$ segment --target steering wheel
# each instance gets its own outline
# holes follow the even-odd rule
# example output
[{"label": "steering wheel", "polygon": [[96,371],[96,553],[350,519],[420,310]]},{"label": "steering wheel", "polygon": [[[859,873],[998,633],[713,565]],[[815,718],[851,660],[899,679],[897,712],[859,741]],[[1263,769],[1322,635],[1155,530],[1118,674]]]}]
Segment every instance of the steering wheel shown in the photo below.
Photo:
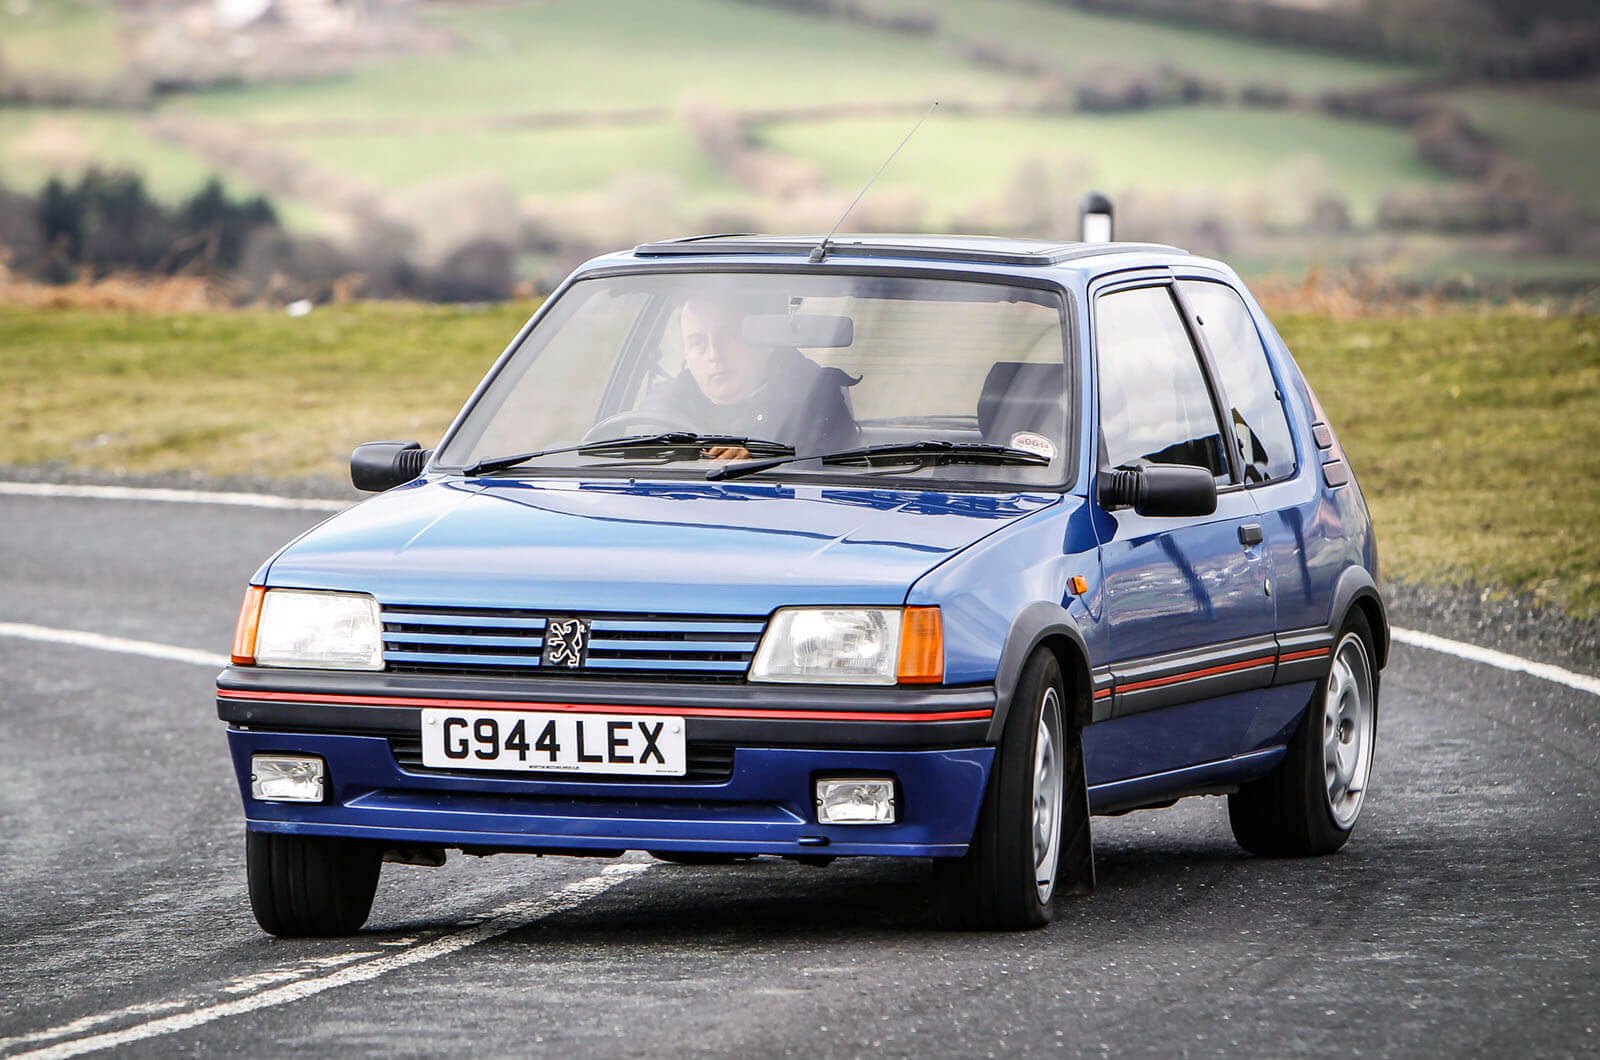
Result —
[{"label": "steering wheel", "polygon": [[680,425],[654,414],[632,410],[628,410],[607,416],[590,427],[583,437],[584,442],[605,440],[637,433],[659,433],[684,429]]}]

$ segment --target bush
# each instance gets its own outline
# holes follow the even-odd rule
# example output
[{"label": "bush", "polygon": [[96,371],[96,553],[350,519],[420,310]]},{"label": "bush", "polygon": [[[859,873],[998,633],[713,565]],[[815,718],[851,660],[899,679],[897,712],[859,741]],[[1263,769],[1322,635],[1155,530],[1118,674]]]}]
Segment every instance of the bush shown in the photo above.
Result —
[{"label": "bush", "polygon": [[1413,139],[1416,150],[1424,160],[1448,173],[1470,179],[1476,179],[1487,174],[1496,158],[1495,150],[1485,137],[1474,129],[1463,115],[1453,110],[1439,109],[1423,116],[1414,126]]},{"label": "bush", "polygon": [[477,239],[463,245],[446,257],[424,282],[424,294],[431,300],[453,302],[501,301],[510,296],[514,283],[514,256],[509,243],[491,239]]},{"label": "bush", "polygon": [[1239,102],[1243,105],[1264,108],[1285,108],[1294,104],[1294,96],[1290,89],[1280,84],[1250,83],[1243,86],[1239,92]]},{"label": "bush", "polygon": [[1519,196],[1503,194],[1485,183],[1434,191],[1403,190],[1386,193],[1380,200],[1377,221],[1381,228],[1403,231],[1430,231],[1450,233],[1479,233],[1522,229],[1527,225],[1529,214],[1528,202]]}]

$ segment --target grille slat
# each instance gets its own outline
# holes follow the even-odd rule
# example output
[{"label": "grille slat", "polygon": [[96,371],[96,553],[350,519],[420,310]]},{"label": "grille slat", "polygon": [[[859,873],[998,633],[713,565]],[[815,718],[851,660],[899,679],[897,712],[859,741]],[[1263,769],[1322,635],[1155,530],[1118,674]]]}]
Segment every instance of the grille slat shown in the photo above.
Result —
[{"label": "grille slat", "polygon": [[[740,680],[747,670],[765,626],[765,619],[744,616],[624,615],[574,615],[570,612],[540,613],[528,610],[398,605],[382,608],[384,655],[389,670],[416,673],[483,674],[572,678],[617,677],[728,682]],[[583,667],[542,666],[546,628],[551,618],[581,617],[590,624],[590,639]]]},{"label": "grille slat", "polygon": [[643,641],[631,638],[602,639],[596,635],[590,642],[590,654],[604,652],[614,655],[646,655],[660,652],[701,654],[710,653],[728,653],[748,655],[754,645],[754,640],[744,641],[657,640]]},{"label": "grille slat", "polygon": [[448,666],[473,666],[484,667],[515,666],[520,667],[537,666],[538,660],[537,651],[531,655],[508,655],[485,652],[428,652],[397,650],[386,650],[384,656],[387,661],[399,663],[418,664],[436,663]]},{"label": "grille slat", "polygon": [[630,634],[640,632],[742,634],[758,637],[765,628],[765,621],[760,619],[740,621],[718,621],[714,620],[641,618],[636,620],[628,619],[596,619],[592,620],[591,628],[597,638],[603,633],[623,632]]},{"label": "grille slat", "polygon": [[624,657],[620,658],[598,657],[591,655],[587,663],[588,668],[619,670],[642,669],[715,671],[743,673],[748,666],[748,658],[736,660],[717,660],[701,658],[666,658],[656,657],[646,658]]},{"label": "grille slat", "polygon": [[472,633],[441,632],[437,633],[420,633],[405,631],[385,632],[385,641],[390,643],[451,645],[458,644],[520,648],[537,652],[543,649],[543,635],[527,636],[501,636]]},{"label": "grille slat", "polygon": [[543,616],[529,616],[519,613],[498,613],[487,610],[459,613],[467,609],[442,609],[438,612],[429,612],[383,608],[382,612],[385,623],[437,626],[464,627],[476,626],[531,629],[543,632],[548,620]]}]

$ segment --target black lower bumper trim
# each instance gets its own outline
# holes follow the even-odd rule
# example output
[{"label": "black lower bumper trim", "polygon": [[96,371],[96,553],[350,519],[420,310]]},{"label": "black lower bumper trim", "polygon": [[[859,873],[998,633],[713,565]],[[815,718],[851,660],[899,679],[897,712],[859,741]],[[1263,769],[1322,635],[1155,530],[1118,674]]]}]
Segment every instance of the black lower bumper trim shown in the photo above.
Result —
[{"label": "black lower bumper trim", "polygon": [[[602,714],[608,707],[685,715],[688,740],[729,745],[858,747],[912,749],[967,747],[983,744],[996,699],[991,686],[948,688],[821,688],[806,686],[677,686],[631,682],[586,682],[580,687],[555,681],[445,681],[420,675],[362,674],[229,667],[218,677],[218,717],[238,727],[412,737],[419,731],[421,703],[394,704],[385,700],[447,701],[489,709],[523,704],[536,711],[541,703],[589,707]],[[697,716],[695,712],[726,712],[729,716]]]}]

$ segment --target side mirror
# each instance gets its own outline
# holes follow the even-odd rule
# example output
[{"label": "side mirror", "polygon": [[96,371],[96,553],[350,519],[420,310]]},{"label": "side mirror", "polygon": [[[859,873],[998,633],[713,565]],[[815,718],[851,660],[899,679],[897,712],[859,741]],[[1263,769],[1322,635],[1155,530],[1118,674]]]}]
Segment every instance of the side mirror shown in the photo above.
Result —
[{"label": "side mirror", "polygon": [[413,480],[420,474],[431,454],[431,450],[423,450],[416,441],[379,441],[360,444],[353,452],[351,458],[351,481],[357,489],[370,492],[380,492]]},{"label": "side mirror", "polygon": [[1108,510],[1132,506],[1139,515],[1155,517],[1199,516],[1212,514],[1217,508],[1216,484],[1212,472],[1202,467],[1180,465],[1152,465],[1138,470],[1101,472],[1099,476],[1098,498],[1101,505]]}]

